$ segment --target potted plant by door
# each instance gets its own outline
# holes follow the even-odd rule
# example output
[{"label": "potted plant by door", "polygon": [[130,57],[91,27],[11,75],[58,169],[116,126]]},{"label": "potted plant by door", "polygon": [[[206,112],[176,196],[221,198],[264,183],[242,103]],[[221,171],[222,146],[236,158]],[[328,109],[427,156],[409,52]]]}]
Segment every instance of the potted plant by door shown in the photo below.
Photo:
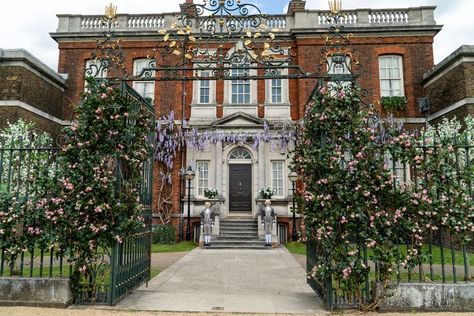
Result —
[{"label": "potted plant by door", "polygon": [[207,199],[211,199],[211,200],[215,199],[215,198],[218,194],[218,190],[216,189],[209,188],[205,188],[204,191],[204,195]]},{"label": "potted plant by door", "polygon": [[274,193],[272,188],[270,187],[263,187],[259,190],[259,194],[261,198],[265,200],[270,199],[271,199]]}]

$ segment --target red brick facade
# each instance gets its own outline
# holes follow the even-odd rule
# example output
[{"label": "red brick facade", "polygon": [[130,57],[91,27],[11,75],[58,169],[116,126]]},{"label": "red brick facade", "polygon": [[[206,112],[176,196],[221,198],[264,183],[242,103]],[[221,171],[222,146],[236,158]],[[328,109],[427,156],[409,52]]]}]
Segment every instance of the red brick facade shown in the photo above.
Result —
[{"label": "red brick facade", "polygon": [[468,115],[474,115],[474,46],[465,45],[461,47],[440,63],[429,72],[425,74],[424,79],[426,94],[430,103],[430,114],[429,119],[431,124],[436,124],[440,122],[445,118],[451,119],[455,117],[461,120]]},{"label": "red brick facade", "polygon": [[0,50],[0,129],[6,126],[6,122],[14,122],[21,118],[26,121],[30,121],[35,122],[37,128],[50,134],[55,138],[58,136],[61,130],[67,123],[67,117],[63,111],[64,107],[64,92],[66,88],[66,82],[60,76],[27,52],[23,50]]},{"label": "red brick facade", "polygon": [[[365,101],[376,104],[380,97],[379,57],[385,55],[398,55],[402,57],[404,91],[408,104],[405,116],[409,118],[423,117],[418,110],[418,98],[426,95],[423,83],[423,74],[433,67],[433,37],[441,28],[432,20],[428,27],[424,24],[395,25],[363,27],[352,26],[349,31],[354,34],[350,44],[357,50],[355,57],[363,67],[358,82],[360,86],[368,91]],[[52,35],[58,41],[60,50],[59,65],[59,72],[68,74],[69,76],[65,107],[78,101],[84,88],[84,72],[85,64],[95,47],[95,34],[87,34],[66,36],[60,32]],[[282,35],[289,39],[296,56],[296,62],[304,72],[314,72],[321,61],[321,49],[325,44],[322,35],[328,30],[316,25],[313,29],[291,29]],[[185,83],[186,91],[186,104],[184,114],[182,108],[183,82],[156,82],[154,105],[158,116],[174,110],[177,119],[189,119],[191,114],[192,93],[193,83],[189,81]],[[121,45],[126,57],[125,65],[129,72],[133,72],[133,59],[145,58],[152,53],[155,43],[150,37],[149,32],[144,32],[142,37],[138,31],[121,33]],[[289,80],[287,88],[291,107],[291,119],[295,121],[302,118],[305,105],[316,84],[314,79]],[[257,80],[257,116],[265,120],[265,80]],[[223,81],[216,81],[216,119],[223,118],[224,89],[225,85]],[[287,18],[297,20],[296,14],[315,14],[304,9],[304,1],[292,1]],[[177,172],[181,167],[182,157],[177,157],[173,179],[174,186],[179,187],[180,180]],[[180,206],[180,190],[174,190],[173,205],[178,215]],[[284,220],[291,231],[290,219]],[[435,8],[421,9],[431,10],[430,15]],[[155,178],[159,172],[155,170]],[[159,188],[155,184],[155,191]],[[290,230],[287,236],[291,236]],[[69,113],[73,110],[68,108]]]}]

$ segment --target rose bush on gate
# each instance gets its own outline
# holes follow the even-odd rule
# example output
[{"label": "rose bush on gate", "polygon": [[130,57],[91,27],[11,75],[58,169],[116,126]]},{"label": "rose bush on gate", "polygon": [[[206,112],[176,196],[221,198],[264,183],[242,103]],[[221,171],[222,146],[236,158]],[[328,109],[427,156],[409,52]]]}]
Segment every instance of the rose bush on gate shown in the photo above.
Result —
[{"label": "rose bush on gate", "polygon": [[[364,255],[369,254],[369,260],[377,262],[380,281],[386,285],[398,269],[397,260],[406,268],[411,267],[420,261],[420,248],[433,229],[444,227],[454,236],[466,239],[473,229],[472,218],[474,211],[472,201],[466,196],[467,182],[473,180],[473,172],[467,168],[461,170],[463,182],[453,176],[453,168],[446,165],[452,162],[447,155],[452,148],[436,144],[437,155],[424,154],[419,146],[423,145],[423,137],[379,121],[374,111],[361,105],[359,90],[340,87],[335,93],[324,87],[315,93],[305,112],[305,119],[299,131],[293,166],[302,179],[303,187],[300,193],[300,202],[305,224],[305,238],[316,241],[321,252],[326,254],[318,257],[318,263],[308,275],[324,287],[328,280],[335,280],[338,290],[358,299],[362,305],[362,287],[370,272],[370,267],[364,263]],[[392,162],[406,166],[414,172],[412,180],[394,175]],[[406,252],[401,254],[398,247],[399,243],[408,244]],[[449,191],[451,195],[443,194],[438,198],[436,193]],[[376,307],[377,301],[374,294],[371,307]]]},{"label": "rose bush on gate", "polygon": [[73,284],[82,288],[76,288],[76,292],[82,293],[95,292],[100,282],[90,284],[89,278],[100,274],[103,262],[101,252],[111,247],[144,226],[143,212],[144,208],[140,201],[140,187],[144,162],[150,157],[152,148],[147,141],[153,128],[151,115],[143,108],[126,99],[116,84],[112,82],[98,82],[93,79],[88,79],[87,88],[76,111],[76,116],[70,127],[65,130],[66,141],[62,148],[63,153],[61,161],[65,168],[60,183],[65,235],[69,240],[69,248],[75,260],[75,268],[73,278]]},{"label": "rose bush on gate", "polygon": [[5,196],[1,198],[0,228],[5,236],[11,237],[7,246],[17,255],[35,245],[58,250],[73,260],[72,289],[84,299],[95,299],[95,293],[103,287],[108,271],[107,262],[103,257],[114,244],[144,227],[143,206],[140,202],[140,195],[143,165],[152,154],[152,148],[148,141],[153,128],[152,116],[143,108],[125,98],[117,84],[113,82],[100,82],[88,77],[86,90],[81,98],[81,102],[75,109],[75,117],[70,126],[64,130],[65,140],[56,163],[60,166],[54,177],[50,177],[48,173],[44,173],[35,178],[36,194],[25,199]]}]

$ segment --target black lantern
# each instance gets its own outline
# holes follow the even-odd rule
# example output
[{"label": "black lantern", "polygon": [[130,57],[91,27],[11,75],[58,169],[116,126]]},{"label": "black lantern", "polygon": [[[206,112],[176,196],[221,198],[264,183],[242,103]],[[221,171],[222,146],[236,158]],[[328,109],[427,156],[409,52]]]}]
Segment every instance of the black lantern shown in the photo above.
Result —
[{"label": "black lantern", "polygon": [[295,189],[296,183],[298,176],[296,172],[294,171],[292,171],[288,176],[288,177],[292,184],[292,204],[293,220],[292,239],[293,241],[297,241],[296,219],[295,210]]},{"label": "black lantern", "polygon": [[189,241],[191,240],[191,233],[190,228],[191,230],[190,221],[190,216],[191,196],[191,181],[195,178],[195,174],[191,166],[189,166],[186,171],[184,175],[185,178],[188,182],[188,200],[187,217],[186,236],[186,240]]}]

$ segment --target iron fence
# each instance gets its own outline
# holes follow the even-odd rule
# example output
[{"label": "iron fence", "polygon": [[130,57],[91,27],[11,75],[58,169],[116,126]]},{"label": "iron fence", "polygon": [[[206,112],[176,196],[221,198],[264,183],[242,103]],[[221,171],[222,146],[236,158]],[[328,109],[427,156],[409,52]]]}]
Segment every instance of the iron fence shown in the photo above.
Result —
[{"label": "iron fence", "polygon": [[[95,276],[101,274],[101,279],[95,293],[86,293],[76,298],[76,303],[97,303],[114,304],[131,291],[149,280],[151,276],[151,241],[153,165],[153,156],[151,152],[148,160],[143,163],[140,190],[140,199],[144,209],[143,215],[145,224],[142,230],[128,236],[111,247],[99,247],[96,254]],[[0,141],[0,221],[7,220],[3,216],[2,202],[6,197],[19,205],[31,204],[32,198],[40,198],[47,197],[47,188],[57,182],[62,166],[59,158],[60,148],[53,147],[51,139],[47,137],[38,138],[30,137],[26,139],[9,137]],[[8,243],[7,238],[19,239],[27,233],[28,225],[24,222],[11,228],[8,237],[0,230],[0,237],[3,242],[0,251],[0,277],[49,278],[63,277],[68,279],[74,275],[74,254],[69,251],[68,242],[54,244],[43,242],[39,236],[36,240],[30,237],[22,249],[13,249],[13,243]],[[153,107],[126,83],[122,83],[120,88],[126,100],[132,107],[133,112],[143,108],[154,116]],[[120,170],[116,170],[116,189],[120,191]],[[135,124],[131,114],[127,124]],[[150,134],[149,143],[154,142],[154,135]]]},{"label": "iron fence", "polygon": [[[451,284],[468,283],[474,281],[474,234],[466,240],[452,235],[446,227],[441,226],[436,230],[431,230],[423,236],[422,242],[423,246],[415,248],[418,254],[416,265],[406,264],[405,259],[413,245],[413,240],[392,240],[396,248],[396,255],[394,259],[396,270],[392,272],[391,284],[414,283],[428,283]],[[355,252],[358,257],[369,270],[357,293],[344,291],[341,285],[334,277],[330,276],[323,282],[319,282],[312,278],[308,277],[308,283],[323,301],[328,310],[339,309],[356,308],[374,301],[382,281],[380,275],[380,263],[373,259],[373,251],[365,241],[354,241],[346,246]],[[450,146],[449,154],[442,159],[443,165],[439,170],[430,170],[433,174],[443,175],[451,179],[453,185],[459,185],[467,192],[471,202],[474,202],[473,187],[474,169],[473,171],[474,146],[471,139],[466,135],[461,139],[451,139],[447,142],[435,138],[423,140],[423,144],[417,148],[420,158],[426,161],[433,157],[441,154],[441,149]],[[397,160],[402,155],[393,153],[385,156],[395,178],[394,186],[418,186],[427,176],[425,170],[420,170],[414,162]],[[331,258],[330,250],[324,247],[316,240],[310,240],[307,244],[307,269],[308,275],[318,264],[319,260]],[[436,187],[436,196],[440,197],[440,189]],[[449,195],[449,187],[445,193]],[[337,236],[336,227],[334,232]]]}]

